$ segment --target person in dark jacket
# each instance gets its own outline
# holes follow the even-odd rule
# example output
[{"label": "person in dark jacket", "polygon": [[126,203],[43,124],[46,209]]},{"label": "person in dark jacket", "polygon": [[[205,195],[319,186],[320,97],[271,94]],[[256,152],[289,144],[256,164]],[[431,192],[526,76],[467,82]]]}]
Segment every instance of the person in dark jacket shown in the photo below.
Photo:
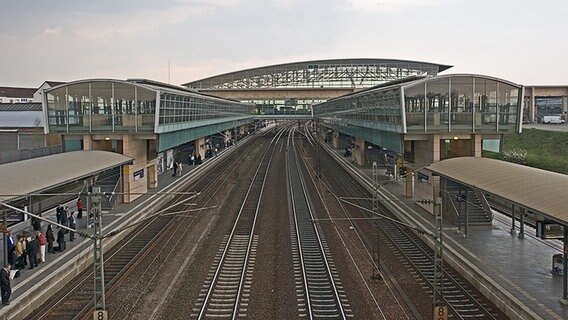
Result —
[{"label": "person in dark jacket", "polygon": [[173,177],[177,176],[177,172],[178,166],[177,162],[174,161],[173,166],[173,172],[172,176],[175,176]]},{"label": "person in dark jacket", "polygon": [[[65,207],[65,208],[62,213],[61,217],[61,221],[60,223],[65,226],[68,226],[68,207]],[[64,233],[66,233],[69,231],[65,230],[64,229]]]},{"label": "person in dark jacket", "polygon": [[59,251],[60,252],[64,251],[66,248],[66,244],[65,242],[63,229],[60,228],[57,234],[57,238],[58,246],[55,251]]},{"label": "person in dark jacket", "polygon": [[33,239],[28,239],[28,246],[27,244],[26,249],[28,255],[30,266],[29,270],[30,269],[34,269],[33,268],[38,266],[38,261],[37,257],[39,250],[39,245],[36,239],[32,238]]},{"label": "person in dark jacket", "polygon": [[9,301],[11,294],[11,284],[10,275],[11,269],[10,264],[4,264],[3,268],[0,271],[0,287],[2,303],[4,305],[10,305]]},{"label": "person in dark jacket", "polygon": [[55,238],[51,224],[49,225],[48,226],[46,232],[46,239],[48,247],[48,251],[49,253],[53,253],[55,252],[54,249],[53,244],[55,240]]},{"label": "person in dark jacket", "polygon": [[[75,219],[72,212],[71,212],[68,218],[69,223],[69,227],[74,230],[76,229],[76,224]],[[74,241],[75,237],[75,233],[74,231],[70,231],[69,233],[70,237],[70,241]]]}]

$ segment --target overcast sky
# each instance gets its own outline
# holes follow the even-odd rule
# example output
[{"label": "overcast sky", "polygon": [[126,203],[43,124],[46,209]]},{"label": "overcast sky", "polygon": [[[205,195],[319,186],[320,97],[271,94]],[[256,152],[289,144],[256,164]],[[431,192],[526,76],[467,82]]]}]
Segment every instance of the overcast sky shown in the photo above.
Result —
[{"label": "overcast sky", "polygon": [[90,78],[146,78],[168,83],[168,62],[170,66],[170,84],[180,84],[223,73],[268,65],[309,60],[344,58],[384,58],[431,62],[455,66],[443,73],[473,73],[494,76],[525,85],[568,84],[568,0],[266,0],[0,0],[0,86],[17,86],[38,87],[44,80],[69,81]]}]

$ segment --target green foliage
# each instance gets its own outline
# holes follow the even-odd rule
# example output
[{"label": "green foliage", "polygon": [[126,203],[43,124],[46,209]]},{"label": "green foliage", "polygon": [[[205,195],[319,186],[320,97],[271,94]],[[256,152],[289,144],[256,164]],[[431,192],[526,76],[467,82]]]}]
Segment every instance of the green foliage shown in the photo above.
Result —
[{"label": "green foliage", "polygon": [[[522,134],[517,134],[505,135],[503,146],[503,152],[499,154],[484,151],[483,155],[492,158],[496,158],[517,163],[525,164],[529,166],[565,174],[568,174],[568,132],[547,131],[535,129],[524,129]],[[524,163],[513,161],[521,159],[524,152]]]}]

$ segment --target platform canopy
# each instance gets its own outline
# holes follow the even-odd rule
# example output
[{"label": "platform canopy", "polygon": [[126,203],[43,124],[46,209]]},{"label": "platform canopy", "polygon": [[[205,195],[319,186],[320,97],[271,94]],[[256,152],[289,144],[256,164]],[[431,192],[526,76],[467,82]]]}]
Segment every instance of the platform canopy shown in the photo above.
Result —
[{"label": "platform canopy", "polygon": [[30,194],[45,192],[47,190],[75,181],[89,177],[124,164],[132,163],[133,159],[117,153],[92,150],[94,151],[78,151],[63,153],[42,157],[14,162],[0,165],[0,202],[5,202],[22,198]]},{"label": "platform canopy", "polygon": [[548,218],[564,224],[568,224],[568,207],[565,202],[568,197],[568,175],[562,174],[512,163],[488,158],[474,157],[457,157],[436,162],[425,168],[435,174],[458,182],[466,186],[509,200],[515,204],[541,214]]}]

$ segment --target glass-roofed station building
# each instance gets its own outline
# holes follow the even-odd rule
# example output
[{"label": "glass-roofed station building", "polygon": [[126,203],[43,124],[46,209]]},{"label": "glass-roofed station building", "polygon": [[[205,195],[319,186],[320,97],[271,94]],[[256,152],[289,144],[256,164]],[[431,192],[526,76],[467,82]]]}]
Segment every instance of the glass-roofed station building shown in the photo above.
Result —
[{"label": "glass-roofed station building", "polygon": [[451,66],[426,62],[391,59],[352,58],[344,59],[314,60],[273,65],[231,72],[183,84],[185,87],[217,96],[255,104],[257,108],[256,115],[293,114],[311,114],[311,105],[333,98],[392,81],[413,76],[435,76],[440,72],[451,68]]},{"label": "glass-roofed station building", "polygon": [[[43,106],[47,122],[46,133],[62,133],[65,150],[101,150],[117,152],[135,159],[133,164],[125,167],[122,173],[122,190],[139,194],[156,186],[160,175],[175,161],[185,162],[191,153],[205,158],[207,150],[212,148],[211,141],[220,138],[230,139],[246,130],[249,124],[266,119],[288,119],[281,114],[300,110],[304,120],[314,118],[325,130],[320,131],[338,148],[344,148],[344,139],[352,142],[354,159],[361,165],[368,165],[365,151],[370,147],[388,151],[417,168],[450,157],[462,155],[480,156],[483,141],[499,142],[503,134],[517,132],[521,129],[523,87],[504,80],[478,75],[438,75],[452,66],[423,62],[382,59],[333,59],[280,64],[228,73],[176,86],[143,79],[122,80],[90,79],[67,83],[45,90]],[[134,196],[125,196],[124,202],[132,201]]]},{"label": "glass-roofed station building", "polygon": [[[353,156],[359,165],[369,165],[365,150],[372,149],[388,150],[410,167],[416,169],[444,159],[459,156],[481,156],[482,143],[491,142],[498,146],[504,134],[521,132],[523,86],[505,80],[480,75],[462,74],[412,77],[384,84],[362,91],[332,99],[313,106],[314,117],[327,129],[321,135],[329,135],[328,139],[337,149],[342,147],[341,136],[348,136],[354,147]],[[429,176],[421,175],[422,179],[428,180]]]},{"label": "glass-roofed station building", "polygon": [[[190,153],[204,157],[207,149],[211,147],[206,138],[214,134],[221,133],[228,138],[238,133],[232,130],[253,121],[253,109],[252,105],[201,94],[184,88],[148,80],[125,80],[91,79],[67,83],[46,90],[44,96],[44,113],[47,120],[46,132],[62,134],[65,151],[80,150],[102,150],[116,152],[134,158],[134,163],[123,167],[121,189],[134,195],[124,195],[123,201],[129,202],[148,189],[156,187],[159,175],[172,166],[172,161],[186,161]],[[174,148],[186,145],[185,153],[178,152],[174,153]]]}]

